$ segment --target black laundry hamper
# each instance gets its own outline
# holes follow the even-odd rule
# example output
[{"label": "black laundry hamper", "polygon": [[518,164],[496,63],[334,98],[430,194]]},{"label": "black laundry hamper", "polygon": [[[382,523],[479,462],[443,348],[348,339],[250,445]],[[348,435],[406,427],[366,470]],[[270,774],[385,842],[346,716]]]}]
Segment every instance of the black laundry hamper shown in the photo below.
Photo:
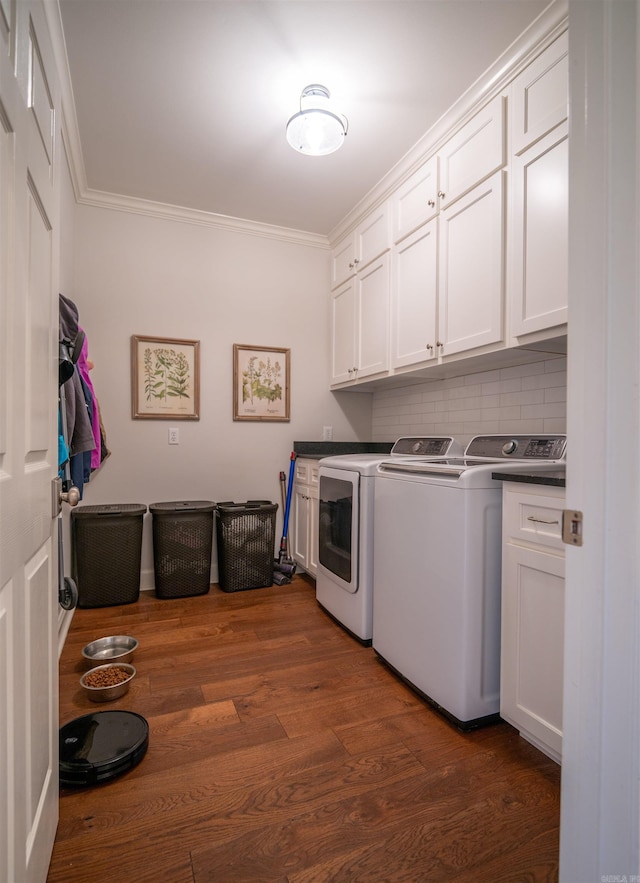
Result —
[{"label": "black laundry hamper", "polygon": [[153,521],[154,576],[156,597],[167,599],[205,594],[209,591],[212,554],[214,512],[216,504],[210,501],[153,502],[149,507]]},{"label": "black laundry hamper", "polygon": [[140,590],[143,517],[147,507],[141,504],[111,504],[94,506],[80,506],[71,510],[72,571],[78,590],[78,607],[91,608],[129,604],[138,600]]},{"label": "black laundry hamper", "polygon": [[216,525],[219,580],[220,587],[225,593],[272,586],[273,582],[273,569],[277,504],[267,501],[256,500],[237,504],[233,502],[219,503],[216,509]]}]

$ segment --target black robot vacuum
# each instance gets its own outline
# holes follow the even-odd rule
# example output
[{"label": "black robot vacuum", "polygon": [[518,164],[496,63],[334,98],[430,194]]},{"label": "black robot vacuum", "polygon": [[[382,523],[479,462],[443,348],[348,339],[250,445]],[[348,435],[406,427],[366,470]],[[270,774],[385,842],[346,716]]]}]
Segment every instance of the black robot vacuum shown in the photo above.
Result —
[{"label": "black robot vacuum", "polygon": [[149,728],[146,719],[134,712],[114,710],[97,712],[74,719],[59,729],[59,770],[61,787],[90,786],[107,782],[133,769],[143,758],[148,748]]}]

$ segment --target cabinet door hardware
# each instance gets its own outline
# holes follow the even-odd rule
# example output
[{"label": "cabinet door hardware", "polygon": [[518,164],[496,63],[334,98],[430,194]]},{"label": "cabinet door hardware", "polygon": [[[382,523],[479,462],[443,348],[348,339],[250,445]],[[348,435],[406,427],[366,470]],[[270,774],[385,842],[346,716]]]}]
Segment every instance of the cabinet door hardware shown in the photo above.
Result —
[{"label": "cabinet door hardware", "polygon": [[438,197],[442,199],[444,199],[446,194],[442,191],[438,191]]},{"label": "cabinet door hardware", "polygon": [[433,199],[429,199],[427,204],[431,207],[435,207],[435,202]]}]

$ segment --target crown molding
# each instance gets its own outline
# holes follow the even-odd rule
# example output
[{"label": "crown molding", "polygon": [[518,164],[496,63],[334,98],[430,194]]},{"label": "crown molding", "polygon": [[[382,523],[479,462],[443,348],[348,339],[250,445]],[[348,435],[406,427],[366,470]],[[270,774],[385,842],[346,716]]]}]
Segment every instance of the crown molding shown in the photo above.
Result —
[{"label": "crown molding", "polygon": [[262,237],[306,246],[329,249],[329,238],[322,235],[194,209],[142,199],[126,197],[116,194],[86,188],[83,192],[76,196],[77,202],[81,204],[174,221],[212,227],[226,231]]}]

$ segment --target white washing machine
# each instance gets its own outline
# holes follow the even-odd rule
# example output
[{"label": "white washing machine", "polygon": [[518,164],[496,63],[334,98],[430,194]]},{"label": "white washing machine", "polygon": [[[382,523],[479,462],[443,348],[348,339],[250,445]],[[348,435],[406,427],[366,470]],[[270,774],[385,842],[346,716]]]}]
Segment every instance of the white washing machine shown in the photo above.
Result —
[{"label": "white washing machine", "polygon": [[515,436],[492,435],[473,438],[462,457],[394,462],[391,458],[379,463],[375,483],[373,590],[373,648],[383,661],[462,730],[497,720],[500,703],[500,646],[502,482],[492,478],[492,472],[540,470],[563,464],[567,437],[558,435]]},{"label": "white washing machine", "polygon": [[390,454],[352,454],[323,458],[319,463],[319,535],[318,566],[316,578],[316,597],[320,606],[358,640],[366,646],[371,646],[372,636],[373,545],[374,483],[377,467],[382,460],[393,460],[447,456],[462,452],[462,446],[451,437],[404,437],[395,442]]}]

